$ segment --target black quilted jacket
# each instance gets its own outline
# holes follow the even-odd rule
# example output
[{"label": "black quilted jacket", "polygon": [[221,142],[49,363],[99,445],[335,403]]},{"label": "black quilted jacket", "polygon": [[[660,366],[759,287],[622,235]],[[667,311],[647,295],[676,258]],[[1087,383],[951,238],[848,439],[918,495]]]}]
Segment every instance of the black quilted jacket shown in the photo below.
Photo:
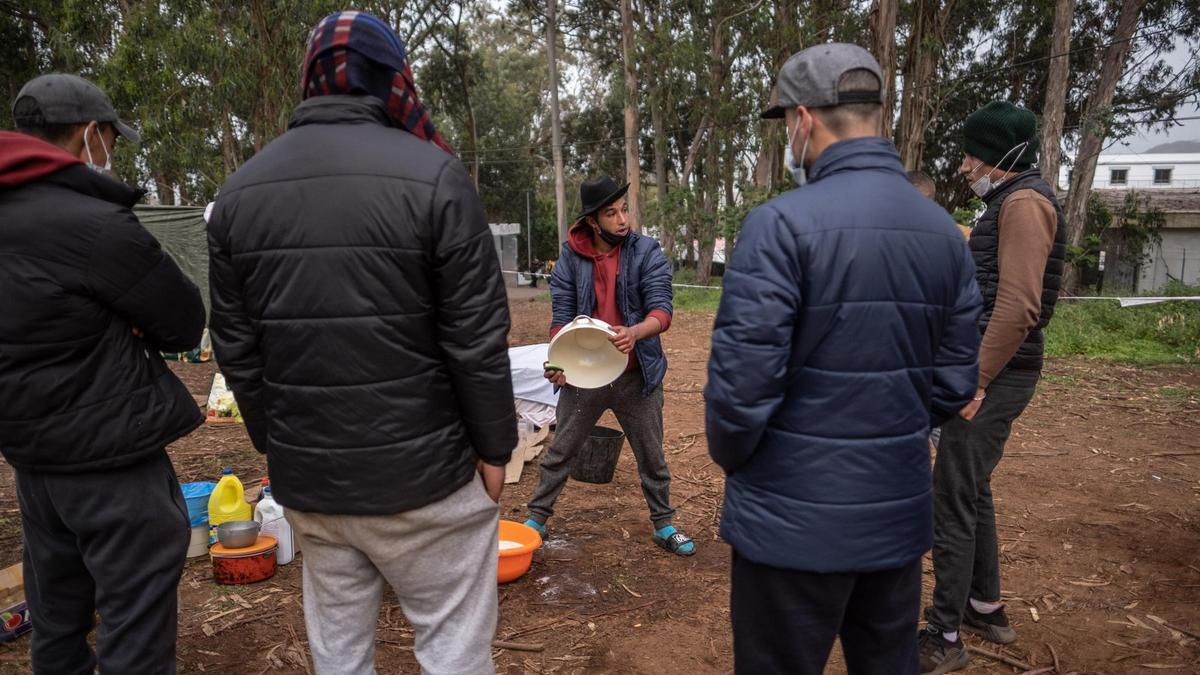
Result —
[{"label": "black quilted jacket", "polygon": [[[130,210],[142,193],[71,160],[57,147],[16,134],[7,134],[0,148],[0,247],[0,448],[6,460],[18,469],[43,472],[76,473],[107,470],[146,460],[201,424],[204,418],[191,394],[167,367],[158,351],[186,351],[199,344],[206,316],[199,292]],[[47,175],[26,171],[40,162],[54,170]]]},{"label": "black quilted jacket", "polygon": [[331,96],[308,99],[296,109],[288,131],[244,165],[222,188],[209,224],[213,346],[218,362],[234,392],[256,448],[267,454],[274,495],[286,507],[318,513],[386,514],[415,509],[447,496],[471,480],[478,459],[498,466],[507,462],[517,441],[507,340],[510,323],[504,288],[492,237],[479,199],[461,162],[431,144],[390,126],[383,103],[373,97]]}]

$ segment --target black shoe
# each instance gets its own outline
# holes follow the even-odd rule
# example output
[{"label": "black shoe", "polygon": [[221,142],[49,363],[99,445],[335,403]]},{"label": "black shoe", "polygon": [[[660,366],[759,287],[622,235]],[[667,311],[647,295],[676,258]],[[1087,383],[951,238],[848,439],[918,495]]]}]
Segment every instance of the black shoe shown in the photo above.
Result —
[{"label": "black shoe", "polygon": [[928,628],[919,632],[918,637],[921,675],[939,675],[963,669],[968,665],[970,658],[966,647],[960,637],[953,642],[946,640],[941,631],[933,628]]},{"label": "black shoe", "polygon": [[1003,605],[992,613],[983,613],[976,611],[969,601],[963,619],[962,628],[991,642],[1004,645],[1014,642],[1017,638],[1017,634],[1010,624]]}]

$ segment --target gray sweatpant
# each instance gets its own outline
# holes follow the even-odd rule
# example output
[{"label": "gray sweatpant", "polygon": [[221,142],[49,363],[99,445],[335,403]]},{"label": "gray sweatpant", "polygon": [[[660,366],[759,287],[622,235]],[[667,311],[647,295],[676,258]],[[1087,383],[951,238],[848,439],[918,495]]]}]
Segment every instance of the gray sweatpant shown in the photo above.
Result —
[{"label": "gray sweatpant", "polygon": [[487,495],[478,477],[448,497],[416,510],[381,516],[317,514],[287,509],[285,514],[299,537],[303,556],[303,601],[308,640],[318,675],[357,675],[374,672],[375,634],[385,581],[393,587],[403,611],[415,630],[415,655],[424,674],[492,674],[491,645],[496,630],[497,606],[498,507]]},{"label": "gray sweatpant", "polygon": [[581,389],[568,385],[561,390],[557,407],[555,437],[540,464],[539,481],[529,505],[533,518],[543,525],[553,513],[553,505],[565,485],[579,450],[588,439],[597,421],[606,410],[612,410],[632,447],[640,475],[643,494],[648,504],[652,523],[657,529],[671,524],[675,510],[669,506],[670,475],[663,451],[663,393],[661,385],[647,396],[643,394],[644,382],[640,369],[625,373],[610,385],[595,389]]}]

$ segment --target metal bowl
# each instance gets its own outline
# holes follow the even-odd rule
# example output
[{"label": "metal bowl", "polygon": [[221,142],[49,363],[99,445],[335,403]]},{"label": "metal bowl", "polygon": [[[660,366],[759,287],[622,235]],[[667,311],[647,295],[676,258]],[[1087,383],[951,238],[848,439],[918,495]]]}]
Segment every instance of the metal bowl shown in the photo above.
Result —
[{"label": "metal bowl", "polygon": [[230,521],[218,525],[218,542],[227,549],[234,549],[250,547],[256,543],[260,529],[260,523],[250,520]]}]

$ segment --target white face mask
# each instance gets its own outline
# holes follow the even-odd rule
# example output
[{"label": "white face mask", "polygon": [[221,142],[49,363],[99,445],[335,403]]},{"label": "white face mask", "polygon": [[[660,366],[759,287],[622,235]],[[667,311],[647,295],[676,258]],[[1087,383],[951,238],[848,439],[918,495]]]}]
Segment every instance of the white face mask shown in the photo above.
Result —
[{"label": "white face mask", "polygon": [[797,185],[803,187],[807,182],[807,174],[803,164],[806,154],[809,138],[805,139],[803,144],[799,162],[796,162],[792,148],[795,134],[799,132],[800,124],[798,123],[794,130],[789,133],[785,150],[785,165]]},{"label": "white face mask", "polygon": [[95,172],[103,174],[107,174],[111,172],[112,160],[110,151],[104,143],[103,135],[98,133],[101,142],[101,146],[105,149],[106,159],[103,167],[97,165],[94,161],[88,140],[88,133],[90,128],[85,128],[84,141],[85,150],[87,154],[87,167]]},{"label": "white face mask", "polygon": [[[1015,152],[1016,154],[1008,169],[1011,170],[1023,153],[1030,142],[1026,141],[1011,149],[1006,153],[992,170],[971,183],[970,188],[976,195],[982,198],[1004,183],[1003,179],[993,182],[991,178],[992,174],[999,169],[999,166]],[[968,174],[968,178],[976,172],[984,164],[980,160],[976,167]]]}]

